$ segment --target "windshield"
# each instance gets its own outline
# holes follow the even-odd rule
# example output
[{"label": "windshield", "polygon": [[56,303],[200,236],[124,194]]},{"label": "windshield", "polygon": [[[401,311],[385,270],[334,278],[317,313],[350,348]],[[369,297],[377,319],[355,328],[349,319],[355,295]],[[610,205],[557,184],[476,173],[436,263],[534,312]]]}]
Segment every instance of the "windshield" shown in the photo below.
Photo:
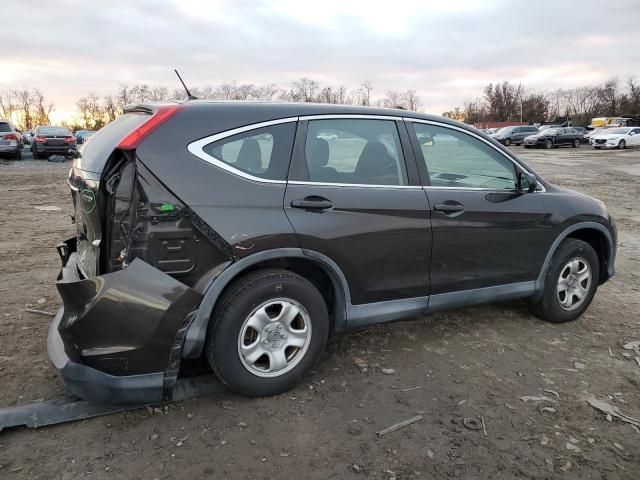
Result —
[{"label": "windshield", "polygon": [[46,135],[67,136],[71,136],[71,134],[69,130],[65,128],[59,127],[41,127],[38,129],[38,133],[42,135]]},{"label": "windshield", "polygon": [[626,134],[632,129],[628,128],[614,128],[612,129],[608,129],[603,133],[610,134]]},{"label": "windshield", "polygon": [[561,129],[555,128],[551,128],[544,130],[543,134],[558,134],[562,132]]},{"label": "windshield", "polygon": [[503,128],[499,129],[497,133],[501,134],[508,133],[512,131],[514,127],[501,127]]},{"label": "windshield", "polygon": [[8,123],[0,122],[0,132],[10,132],[12,131],[10,126]]}]

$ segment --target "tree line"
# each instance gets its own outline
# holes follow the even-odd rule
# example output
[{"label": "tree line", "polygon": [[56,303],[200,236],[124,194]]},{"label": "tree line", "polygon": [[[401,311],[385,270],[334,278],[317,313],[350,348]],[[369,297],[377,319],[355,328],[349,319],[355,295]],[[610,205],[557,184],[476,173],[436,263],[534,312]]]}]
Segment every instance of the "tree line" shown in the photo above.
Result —
[{"label": "tree line", "polygon": [[50,125],[50,115],[54,108],[53,103],[47,101],[43,93],[37,88],[9,88],[0,90],[0,118],[16,120],[17,127],[23,130],[27,130],[39,125]]},{"label": "tree line", "polygon": [[[195,87],[190,90],[193,95],[200,99],[227,100],[239,100],[303,102],[371,106],[400,107],[411,110],[419,110],[423,103],[415,90],[389,90],[382,98],[374,99],[372,95],[373,87],[371,82],[365,81],[358,88],[350,89],[343,85],[336,87],[322,86],[315,80],[308,78],[301,78],[286,88],[280,87],[275,84],[258,85],[249,83],[227,82],[217,86]],[[129,104],[150,101],[175,101],[186,100],[186,91],[180,88],[170,89],[165,86],[151,86],[147,84],[126,85],[122,83],[116,92],[101,97],[94,93],[81,97],[76,103],[78,118],[72,128],[99,129],[122,113],[124,107]]]},{"label": "tree line", "polygon": [[633,75],[623,81],[618,77],[614,77],[598,85],[582,86],[569,89],[559,89],[543,92],[530,91],[522,85],[504,81],[500,83],[490,83],[483,89],[481,97],[466,101],[462,107],[457,107],[450,111],[444,112],[443,116],[472,124],[480,124],[492,121],[537,123],[564,117],[571,118],[573,125],[587,126],[592,118],[602,116],[612,117],[621,116],[640,116],[640,84]]}]

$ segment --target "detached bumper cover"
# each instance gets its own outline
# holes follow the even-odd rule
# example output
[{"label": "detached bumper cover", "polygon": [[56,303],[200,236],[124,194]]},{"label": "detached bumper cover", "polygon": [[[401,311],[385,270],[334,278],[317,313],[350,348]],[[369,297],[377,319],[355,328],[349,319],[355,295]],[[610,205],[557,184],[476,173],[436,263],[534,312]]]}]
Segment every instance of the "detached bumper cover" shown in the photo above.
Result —
[{"label": "detached bumper cover", "polygon": [[60,322],[64,314],[64,309],[60,308],[50,326],[47,344],[49,357],[54,367],[70,392],[80,398],[98,403],[115,403],[124,404],[157,403],[163,400],[163,386],[164,372],[126,376],[116,376],[108,374],[82,364],[71,361],[67,355],[58,330]]},{"label": "detached bumper cover", "polygon": [[52,322],[49,333],[48,346],[50,359],[71,392],[84,399],[102,403],[147,403],[170,399],[180,366],[181,351],[186,330],[201,300],[201,295],[180,282],[141,260],[135,260],[124,270],[85,279],[79,277],[76,262],[75,240],[69,240],[58,247],[63,266],[58,278],[57,286],[64,305]]}]

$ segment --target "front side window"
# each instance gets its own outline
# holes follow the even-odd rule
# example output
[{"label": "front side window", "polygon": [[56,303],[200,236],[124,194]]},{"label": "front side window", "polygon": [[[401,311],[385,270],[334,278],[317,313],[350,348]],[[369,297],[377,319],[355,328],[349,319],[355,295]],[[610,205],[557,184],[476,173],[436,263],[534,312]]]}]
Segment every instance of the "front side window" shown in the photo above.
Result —
[{"label": "front side window", "polygon": [[414,123],[415,132],[428,173],[431,186],[439,187],[466,188],[480,188],[500,190],[514,190],[516,186],[516,172],[514,164],[490,146],[470,135],[453,129],[428,124]]},{"label": "front side window", "polygon": [[407,185],[407,175],[398,132],[395,122],[390,120],[362,119],[309,120],[305,148],[305,154],[310,181],[326,183],[384,185]]},{"label": "front side window", "polygon": [[296,122],[290,122],[255,129],[218,140],[203,147],[203,151],[210,156],[243,173],[260,178],[274,180],[285,180],[287,176],[295,132]]}]

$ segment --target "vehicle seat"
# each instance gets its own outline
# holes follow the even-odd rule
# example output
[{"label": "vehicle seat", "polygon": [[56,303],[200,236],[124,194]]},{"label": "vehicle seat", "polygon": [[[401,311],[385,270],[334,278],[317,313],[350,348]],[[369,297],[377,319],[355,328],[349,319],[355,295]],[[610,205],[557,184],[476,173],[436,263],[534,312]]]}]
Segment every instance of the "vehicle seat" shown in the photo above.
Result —
[{"label": "vehicle seat", "polygon": [[394,168],[396,163],[382,143],[378,141],[368,141],[360,155],[355,171],[355,177],[363,183],[379,184],[384,185],[399,185],[398,175]]},{"label": "vehicle seat", "polygon": [[253,138],[249,138],[244,140],[241,147],[235,165],[243,170],[255,173],[260,173],[262,168],[262,158],[260,145],[257,140]]},{"label": "vehicle seat", "polygon": [[314,181],[336,182],[339,178],[339,174],[335,168],[327,166],[329,159],[329,144],[325,139],[319,138],[310,139],[306,147],[306,154],[310,177]]}]

